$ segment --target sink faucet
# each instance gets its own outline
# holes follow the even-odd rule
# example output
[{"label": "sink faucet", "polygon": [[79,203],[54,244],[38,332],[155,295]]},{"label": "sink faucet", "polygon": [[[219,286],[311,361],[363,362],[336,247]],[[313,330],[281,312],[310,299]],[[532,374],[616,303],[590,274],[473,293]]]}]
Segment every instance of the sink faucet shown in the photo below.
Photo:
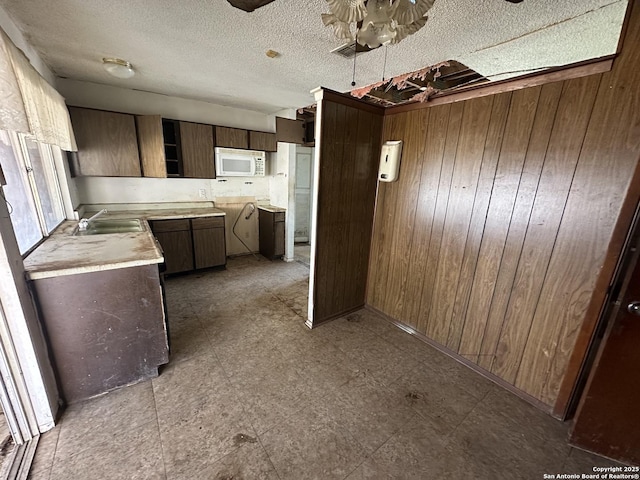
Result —
[{"label": "sink faucet", "polygon": [[78,225],[78,230],[83,231],[87,230],[91,222],[100,216],[107,213],[107,209],[102,209],[94,215],[88,219],[84,218],[80,219]]}]

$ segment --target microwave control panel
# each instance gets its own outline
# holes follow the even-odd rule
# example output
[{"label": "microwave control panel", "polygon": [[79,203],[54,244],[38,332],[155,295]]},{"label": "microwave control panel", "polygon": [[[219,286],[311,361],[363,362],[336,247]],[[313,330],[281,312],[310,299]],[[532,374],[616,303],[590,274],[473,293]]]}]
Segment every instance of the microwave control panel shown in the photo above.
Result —
[{"label": "microwave control panel", "polygon": [[256,157],[255,160],[255,171],[254,175],[257,176],[265,176],[265,161],[264,157]]}]

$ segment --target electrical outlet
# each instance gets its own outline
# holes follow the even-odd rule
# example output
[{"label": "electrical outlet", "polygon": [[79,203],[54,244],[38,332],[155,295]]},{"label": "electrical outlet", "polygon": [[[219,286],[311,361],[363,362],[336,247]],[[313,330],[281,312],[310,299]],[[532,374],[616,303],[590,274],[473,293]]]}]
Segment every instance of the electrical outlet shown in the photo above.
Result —
[{"label": "electrical outlet", "polygon": [[200,198],[205,198],[207,197],[206,192],[207,191],[203,188],[202,188],[198,190],[198,194]]}]

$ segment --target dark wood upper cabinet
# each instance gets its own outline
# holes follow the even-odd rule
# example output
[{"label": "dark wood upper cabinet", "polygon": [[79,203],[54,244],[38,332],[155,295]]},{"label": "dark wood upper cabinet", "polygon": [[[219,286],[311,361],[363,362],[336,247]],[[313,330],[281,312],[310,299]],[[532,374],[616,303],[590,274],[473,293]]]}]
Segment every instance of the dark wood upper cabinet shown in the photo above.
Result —
[{"label": "dark wood upper cabinet", "polygon": [[76,107],[70,107],[69,110],[78,148],[77,163],[74,168],[76,174],[82,176],[111,176],[140,177],[141,173],[135,122],[133,115],[102,111]]},{"label": "dark wood upper cabinet", "polygon": [[221,147],[244,149],[248,149],[249,145],[248,130],[227,127],[216,126],[215,129],[216,146]]},{"label": "dark wood upper cabinet", "polygon": [[209,125],[186,122],[179,122],[181,144],[182,150],[182,158],[183,176],[191,178],[215,178],[214,157],[214,146],[213,127]]},{"label": "dark wood upper cabinet", "polygon": [[164,178],[167,177],[167,170],[165,162],[165,154],[163,133],[162,118],[158,115],[135,116],[141,164],[143,176],[148,177]]},{"label": "dark wood upper cabinet", "polygon": [[262,151],[273,152],[277,151],[277,147],[276,134],[274,133],[263,132],[249,131],[249,148],[252,150],[257,150]]}]

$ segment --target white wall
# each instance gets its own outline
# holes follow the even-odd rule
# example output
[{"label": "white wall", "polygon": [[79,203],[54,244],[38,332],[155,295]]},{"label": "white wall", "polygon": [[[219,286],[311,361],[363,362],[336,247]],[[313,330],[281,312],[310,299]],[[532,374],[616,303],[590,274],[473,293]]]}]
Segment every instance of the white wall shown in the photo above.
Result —
[{"label": "white wall", "polygon": [[202,101],[188,99],[100,84],[60,78],[57,82],[58,91],[63,95],[69,105],[136,114],[154,114],[173,119],[254,130],[275,132],[275,116],[249,110],[218,105]]}]

